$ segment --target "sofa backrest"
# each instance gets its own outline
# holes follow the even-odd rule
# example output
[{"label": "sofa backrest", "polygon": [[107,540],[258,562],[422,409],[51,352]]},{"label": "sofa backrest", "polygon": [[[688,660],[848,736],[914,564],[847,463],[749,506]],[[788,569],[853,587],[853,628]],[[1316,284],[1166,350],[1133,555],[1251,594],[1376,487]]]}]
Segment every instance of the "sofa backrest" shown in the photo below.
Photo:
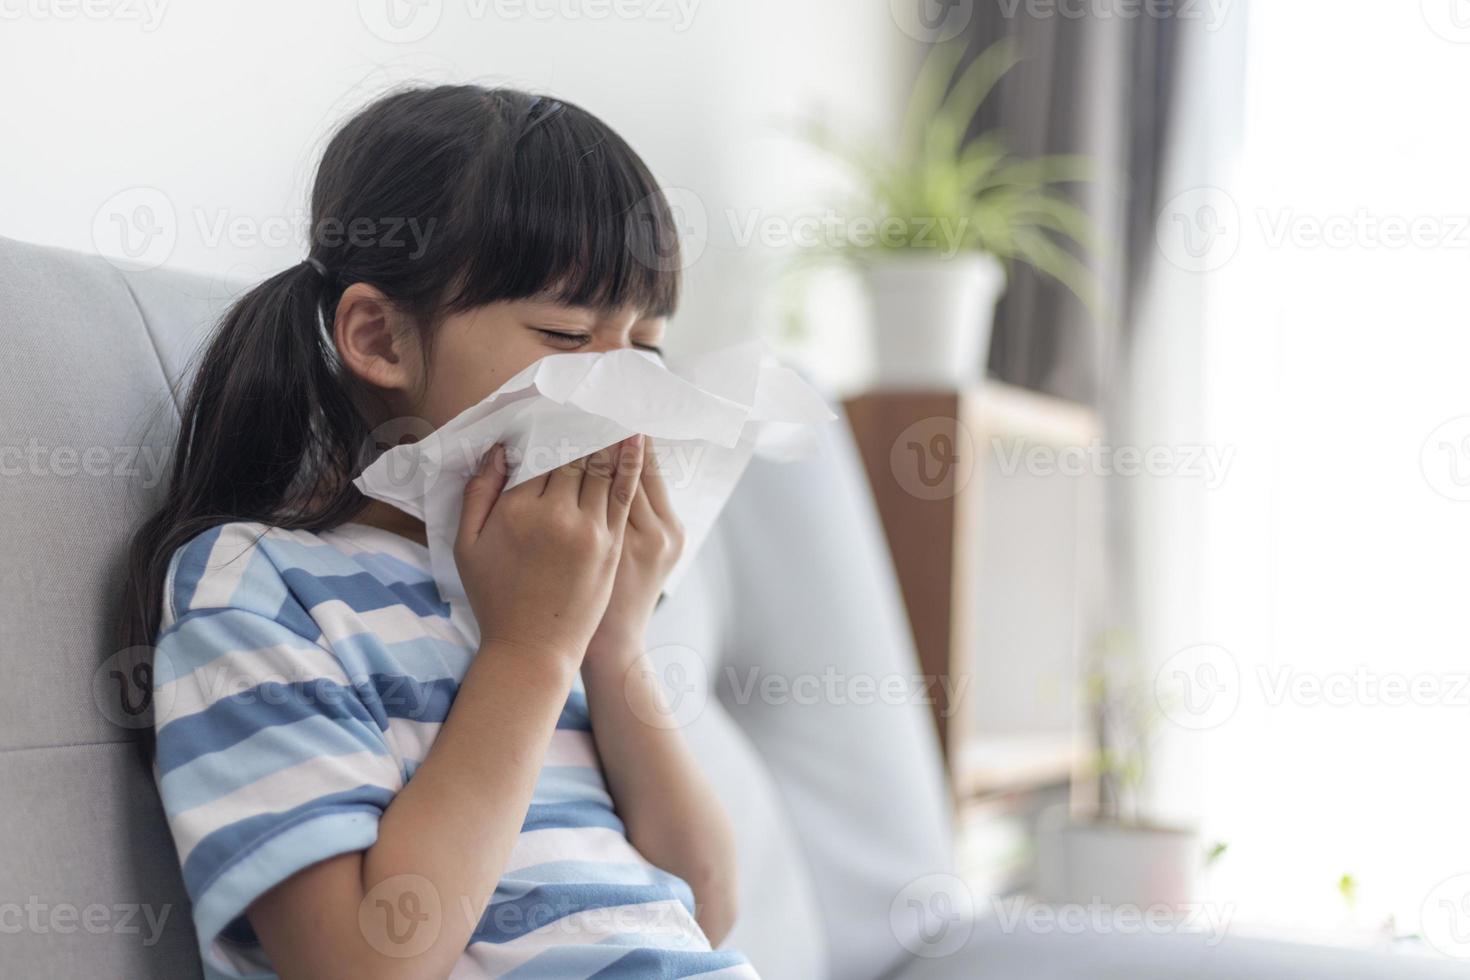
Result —
[{"label": "sofa backrest", "polygon": [[171,340],[160,331],[197,329],[208,316],[208,297],[164,291],[147,314],[122,274],[100,259],[0,240],[0,334],[7,344],[0,366],[0,512],[5,558],[0,575],[0,900],[6,933],[0,940],[0,973],[6,976],[197,977],[200,967],[174,850],[147,770],[136,748],[136,725],[129,713],[147,679],[118,651],[114,628],[122,557],[129,531],[163,484],[168,445],[178,419],[158,350]]}]

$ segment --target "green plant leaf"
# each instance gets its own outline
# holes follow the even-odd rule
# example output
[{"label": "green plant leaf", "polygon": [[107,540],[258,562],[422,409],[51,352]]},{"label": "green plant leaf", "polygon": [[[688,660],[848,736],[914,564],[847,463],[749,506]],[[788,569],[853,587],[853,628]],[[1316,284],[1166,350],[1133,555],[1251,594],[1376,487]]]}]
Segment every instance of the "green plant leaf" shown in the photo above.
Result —
[{"label": "green plant leaf", "polygon": [[1083,156],[1059,154],[1027,159],[1015,157],[1003,131],[991,130],[966,139],[976,113],[1001,79],[1020,61],[1018,46],[1008,38],[994,43],[960,69],[967,42],[958,38],[933,48],[922,65],[909,99],[896,152],[840,137],[825,120],[813,119],[806,128],[808,141],[843,164],[861,183],[863,200],[856,207],[878,222],[902,221],[898,234],[876,242],[850,240],[838,244],[837,252],[853,258],[865,252],[930,248],[935,242],[920,237],[924,228],[947,228],[945,245],[992,254],[1006,263],[1023,262],[1066,286],[1096,311],[1099,291],[1094,275],[1063,242],[1090,252],[1098,247],[1099,234],[1084,210],[1053,186],[1092,178],[1093,164]]},{"label": "green plant leaf", "polygon": [[[1004,38],[989,46],[971,62],[954,82],[935,115],[936,120],[945,119],[951,127],[958,128],[961,139],[979,109],[998,83],[1021,59],[1018,47],[1011,38]],[[959,144],[957,140],[950,153],[958,152]]]},{"label": "green plant leaf", "polygon": [[1028,187],[1034,187],[1056,183],[1091,182],[1096,179],[1096,165],[1091,159],[1084,156],[1069,154],[1054,154],[1033,158],[1013,161],[1001,169],[996,178],[997,183],[1005,183]]},{"label": "green plant leaf", "polygon": [[1053,231],[1091,251],[1095,251],[1100,248],[1100,236],[1094,223],[1087,213],[1067,198],[1039,191],[1027,199],[1017,212],[1017,216]]},{"label": "green plant leaf", "polygon": [[1076,295],[1088,308],[1096,311],[1100,304],[1097,284],[1091,271],[1075,257],[1059,247],[1044,235],[1032,229],[1023,228],[1016,231],[1015,238],[1018,254],[1038,270],[1060,282]]},{"label": "green plant leaf", "polygon": [[967,40],[960,36],[946,43],[934,46],[924,61],[916,78],[905,114],[900,146],[901,153],[914,153],[921,142],[921,129],[925,122],[935,116],[943,103],[946,92],[966,48]]}]

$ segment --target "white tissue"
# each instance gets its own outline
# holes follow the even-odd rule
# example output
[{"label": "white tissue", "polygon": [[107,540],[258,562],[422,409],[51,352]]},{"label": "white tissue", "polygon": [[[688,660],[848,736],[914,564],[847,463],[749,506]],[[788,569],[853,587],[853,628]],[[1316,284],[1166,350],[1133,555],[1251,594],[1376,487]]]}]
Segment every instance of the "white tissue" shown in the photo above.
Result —
[{"label": "white tissue", "polygon": [[452,555],[465,484],[493,443],[504,443],[511,466],[506,489],[640,432],[647,437],[685,535],[684,551],[664,586],[666,594],[676,589],[754,452],[777,459],[798,456],[810,441],[809,424],[836,418],[818,394],[793,372],[778,363],[759,343],[748,343],[694,357],[671,369],[652,353],[632,349],[550,355],[532,364],[490,395],[421,440],[390,448],[354,481],[365,495],[388,503],[425,522],[432,573],[456,626],[474,643],[479,637]]}]

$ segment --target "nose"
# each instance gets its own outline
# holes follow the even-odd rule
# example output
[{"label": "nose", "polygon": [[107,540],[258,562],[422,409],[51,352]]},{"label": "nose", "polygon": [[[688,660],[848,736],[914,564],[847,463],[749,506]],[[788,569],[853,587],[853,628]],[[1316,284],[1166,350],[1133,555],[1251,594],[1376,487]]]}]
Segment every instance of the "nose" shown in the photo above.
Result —
[{"label": "nose", "polygon": [[592,342],[583,349],[600,352],[632,347],[632,330],[637,321],[637,315],[631,310],[620,310],[603,315],[593,330]]},{"label": "nose", "polygon": [[604,352],[612,350],[628,348],[632,346],[631,341],[626,333],[610,331],[606,332],[598,332],[586,349],[596,352]]}]

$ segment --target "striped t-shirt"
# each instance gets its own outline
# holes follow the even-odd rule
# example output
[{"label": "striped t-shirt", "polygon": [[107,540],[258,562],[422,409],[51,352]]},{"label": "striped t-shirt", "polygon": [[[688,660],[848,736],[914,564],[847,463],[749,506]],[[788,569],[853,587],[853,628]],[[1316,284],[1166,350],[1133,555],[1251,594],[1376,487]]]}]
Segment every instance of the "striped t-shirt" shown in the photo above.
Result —
[{"label": "striped t-shirt", "polygon": [[[384,810],[426,757],[475,651],[451,622],[429,572],[428,550],[390,532],[352,523],[321,535],[235,522],[205,532],[175,553],[167,577],[163,621],[154,659],[156,776],[189,893],[206,973],[212,977],[270,977],[275,975],[244,913],[262,893],[315,862],[371,846]],[[693,897],[686,882],[651,865],[630,845],[605,785],[592,737],[585,695],[578,681],[561,712],[533,798],[505,871],[451,976],[458,978],[755,977],[752,967],[738,952],[713,951],[693,916]],[[411,944],[417,903],[383,928],[369,941]]]}]

